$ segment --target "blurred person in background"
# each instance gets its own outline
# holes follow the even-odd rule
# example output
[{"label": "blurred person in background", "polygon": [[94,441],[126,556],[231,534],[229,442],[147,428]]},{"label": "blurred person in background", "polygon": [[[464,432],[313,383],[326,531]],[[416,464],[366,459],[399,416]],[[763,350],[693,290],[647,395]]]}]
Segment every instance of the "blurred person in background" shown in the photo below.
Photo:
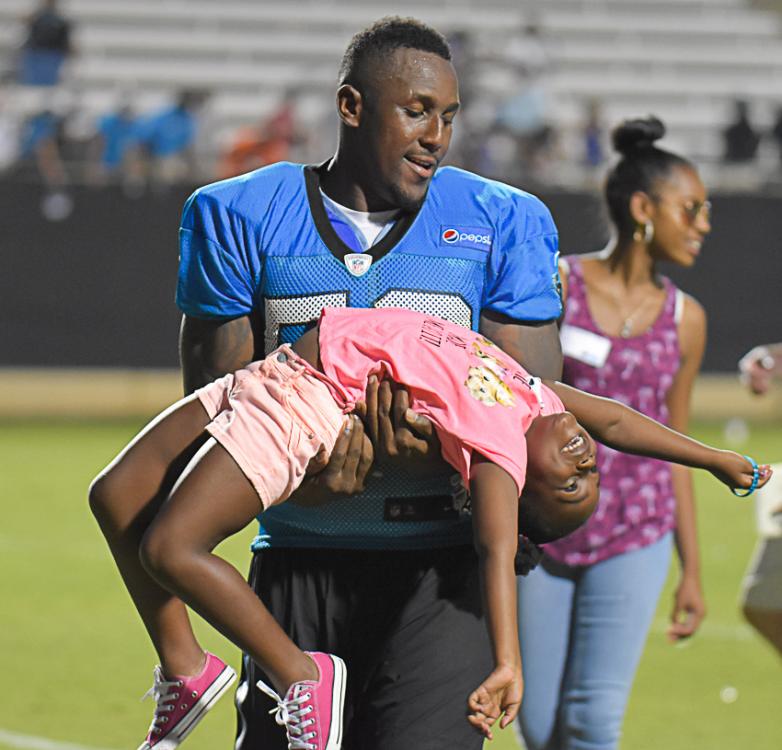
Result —
[{"label": "blurred person in background", "polygon": [[304,143],[307,139],[307,135],[297,123],[296,107],[300,94],[296,87],[285,88],[281,102],[275,112],[258,126],[243,128],[236,135],[234,140],[221,158],[218,168],[218,179],[228,178],[254,170],[265,165],[288,160],[294,146]]},{"label": "blurred person in background", "polygon": [[113,111],[100,117],[96,125],[96,131],[91,145],[90,166],[87,179],[93,184],[98,185],[110,183],[117,183],[125,185],[136,182],[140,179],[136,150],[139,141],[140,129],[139,118],[131,104],[123,102]]},{"label": "blurred person in background", "polygon": [[538,24],[532,20],[524,20],[521,25],[512,31],[504,44],[500,46],[501,56],[497,56],[497,62],[511,73],[513,93],[499,104],[492,129],[495,134],[505,134],[514,142],[513,168],[516,172],[507,177],[521,184],[531,181],[543,181],[545,168],[553,152],[557,136],[549,116],[549,78],[550,60]]},{"label": "blurred person in background", "polygon": [[42,216],[49,221],[60,221],[66,219],[73,211],[73,199],[67,190],[69,179],[61,149],[63,117],[53,109],[47,108],[32,115],[23,125],[18,165],[23,168],[30,164],[43,185],[45,191],[41,199],[40,208]]},{"label": "blurred person in background", "polygon": [[[742,611],[747,620],[777,651],[782,657],[782,499],[778,505],[769,509],[768,531],[763,533],[757,544],[742,586]],[[756,395],[766,394],[772,386],[773,380],[782,378],[782,343],[756,346],[740,359],[739,368],[744,384]],[[782,496],[778,481],[773,485],[778,497]]]},{"label": "blurred person in background", "polygon": [[774,122],[770,131],[769,136],[776,146],[779,160],[779,165],[778,170],[782,170],[782,105],[776,109]]},{"label": "blurred person in background", "polygon": [[21,122],[18,114],[11,104],[11,78],[10,74],[0,75],[0,175],[7,173],[15,167],[20,156]]},{"label": "blurred person in background", "polygon": [[[601,503],[590,521],[567,540],[546,545],[542,565],[519,584],[520,637],[526,689],[519,719],[527,749],[612,750],[617,746],[629,693],[670,562],[674,537],[681,565],[681,577],[675,593],[668,636],[674,642],[693,635],[705,614],[701,585],[693,490],[689,470],[646,458],[638,459],[598,445],[597,462],[601,477]],[[652,117],[623,123],[612,132],[613,145],[622,157],[607,176],[605,197],[615,236],[602,252],[562,259],[560,270],[566,303],[561,335],[564,358],[563,382],[595,394],[614,398],[684,433],[688,430],[691,388],[700,366],[705,344],[706,319],[702,307],[657,271],[661,260],[691,268],[710,229],[707,193],[692,162],[654,145],[666,130],[660,121]]]},{"label": "blurred person in background", "polygon": [[581,128],[582,144],[582,156],[583,162],[589,171],[593,172],[604,164],[606,159],[605,148],[606,132],[603,120],[601,102],[597,99],[589,99],[584,106],[584,121]]},{"label": "blurred person in background", "polygon": [[756,129],[751,123],[748,102],[737,99],[734,103],[734,119],[723,131],[723,142],[724,146],[723,161],[727,164],[745,164],[755,160],[760,140],[760,136]]},{"label": "blurred person in background", "polygon": [[20,143],[20,162],[24,165],[31,165],[35,173],[48,189],[54,190],[63,188],[68,181],[67,174],[61,151],[61,134],[63,122],[62,116],[53,108],[46,107],[32,114],[22,125]]},{"label": "blurred person in background", "polygon": [[28,18],[26,36],[20,52],[18,64],[18,82],[24,85],[53,86],[60,81],[63,65],[74,50],[72,40],[72,23],[60,12],[60,4],[55,0],[43,0],[38,9]]},{"label": "blurred person in background", "polygon": [[180,181],[191,180],[195,178],[197,170],[195,146],[199,128],[199,120],[202,108],[209,96],[205,91],[194,89],[183,89],[177,95],[175,103],[164,107],[140,119],[137,130],[137,153],[141,161],[145,175],[152,185],[160,187]]}]

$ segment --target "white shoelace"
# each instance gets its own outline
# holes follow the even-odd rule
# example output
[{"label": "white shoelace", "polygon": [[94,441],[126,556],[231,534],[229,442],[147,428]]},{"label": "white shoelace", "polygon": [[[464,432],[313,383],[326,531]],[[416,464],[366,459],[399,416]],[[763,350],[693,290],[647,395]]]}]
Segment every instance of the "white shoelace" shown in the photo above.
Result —
[{"label": "white shoelace", "polygon": [[311,694],[305,685],[295,685],[292,698],[286,700],[281,698],[275,691],[261,681],[256,684],[260,690],[277,702],[277,706],[268,713],[275,715],[275,720],[278,725],[286,727],[289,750],[317,750],[317,744],[311,740],[316,740],[317,733],[313,731],[305,732],[305,728],[315,723],[314,718],[306,718],[313,709],[312,705],[304,706],[302,705],[311,699]]},{"label": "white shoelace", "polygon": [[156,706],[149,732],[159,734],[162,730],[162,726],[168,722],[168,714],[175,710],[175,703],[179,696],[179,692],[173,692],[171,688],[182,687],[181,681],[169,681],[165,680],[160,666],[157,666],[154,671],[154,679],[153,686],[142,697],[142,701],[149,697],[155,698]]}]

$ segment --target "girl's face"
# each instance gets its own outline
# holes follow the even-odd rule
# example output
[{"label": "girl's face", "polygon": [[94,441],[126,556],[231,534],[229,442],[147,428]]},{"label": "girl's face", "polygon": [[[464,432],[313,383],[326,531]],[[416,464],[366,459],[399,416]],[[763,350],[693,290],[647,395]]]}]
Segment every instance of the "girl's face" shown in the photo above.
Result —
[{"label": "girl's face", "polygon": [[594,441],[569,411],[555,414],[537,417],[530,426],[526,434],[528,457],[526,485],[547,507],[547,511],[565,534],[579,526],[593,513],[599,496],[599,476],[596,465],[596,446]]},{"label": "girl's face", "polygon": [[706,235],[711,231],[710,218],[710,206],[705,188],[696,171],[688,167],[681,166],[673,168],[668,178],[659,182],[651,198],[652,202],[651,218],[654,228],[654,236],[649,248],[651,254],[657,260],[669,261],[684,267],[691,267],[696,261]]}]

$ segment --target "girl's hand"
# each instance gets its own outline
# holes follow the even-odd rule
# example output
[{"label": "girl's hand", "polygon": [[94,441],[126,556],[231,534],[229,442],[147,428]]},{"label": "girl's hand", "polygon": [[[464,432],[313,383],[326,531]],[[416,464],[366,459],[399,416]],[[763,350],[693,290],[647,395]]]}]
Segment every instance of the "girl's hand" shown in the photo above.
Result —
[{"label": "girl's hand", "polygon": [[516,717],[519,710],[523,692],[523,679],[520,665],[515,667],[507,665],[497,666],[493,671],[475,691],[469,696],[468,703],[469,708],[468,721],[482,733],[489,740],[493,739],[492,726],[501,715],[500,728],[505,729]]},{"label": "girl's hand", "polygon": [[691,636],[696,632],[706,613],[706,609],[698,576],[684,574],[674,595],[674,605],[671,614],[671,622],[666,633],[670,642],[675,643]]},{"label": "girl's hand", "polygon": [[[732,451],[722,450],[718,452],[718,458],[710,469],[711,473],[730,488],[741,489],[748,489],[751,485],[753,478],[753,468],[750,462],[743,456]],[[759,479],[756,489],[758,489],[766,484],[772,475],[772,470],[768,464],[759,465]]]}]

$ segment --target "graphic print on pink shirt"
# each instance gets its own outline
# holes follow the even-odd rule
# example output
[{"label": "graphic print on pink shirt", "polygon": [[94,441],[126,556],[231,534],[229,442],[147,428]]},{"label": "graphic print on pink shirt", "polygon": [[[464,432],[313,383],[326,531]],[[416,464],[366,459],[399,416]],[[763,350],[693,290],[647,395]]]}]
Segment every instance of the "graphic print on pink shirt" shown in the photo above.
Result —
[{"label": "graphic print on pink shirt", "polygon": [[531,388],[529,375],[520,364],[478,333],[440,319],[408,310],[393,308],[381,309],[327,308],[322,311],[319,330],[320,352],[324,373],[343,389],[345,401],[352,404],[363,399],[369,375],[384,377],[407,387],[411,398],[411,408],[430,419],[436,427],[442,447],[443,458],[459,472],[464,482],[468,484],[472,453],[476,451],[508,471],[521,491],[524,484],[527,455],[524,435],[535,416],[565,411],[558,397],[545,386],[540,389],[541,402]]}]

